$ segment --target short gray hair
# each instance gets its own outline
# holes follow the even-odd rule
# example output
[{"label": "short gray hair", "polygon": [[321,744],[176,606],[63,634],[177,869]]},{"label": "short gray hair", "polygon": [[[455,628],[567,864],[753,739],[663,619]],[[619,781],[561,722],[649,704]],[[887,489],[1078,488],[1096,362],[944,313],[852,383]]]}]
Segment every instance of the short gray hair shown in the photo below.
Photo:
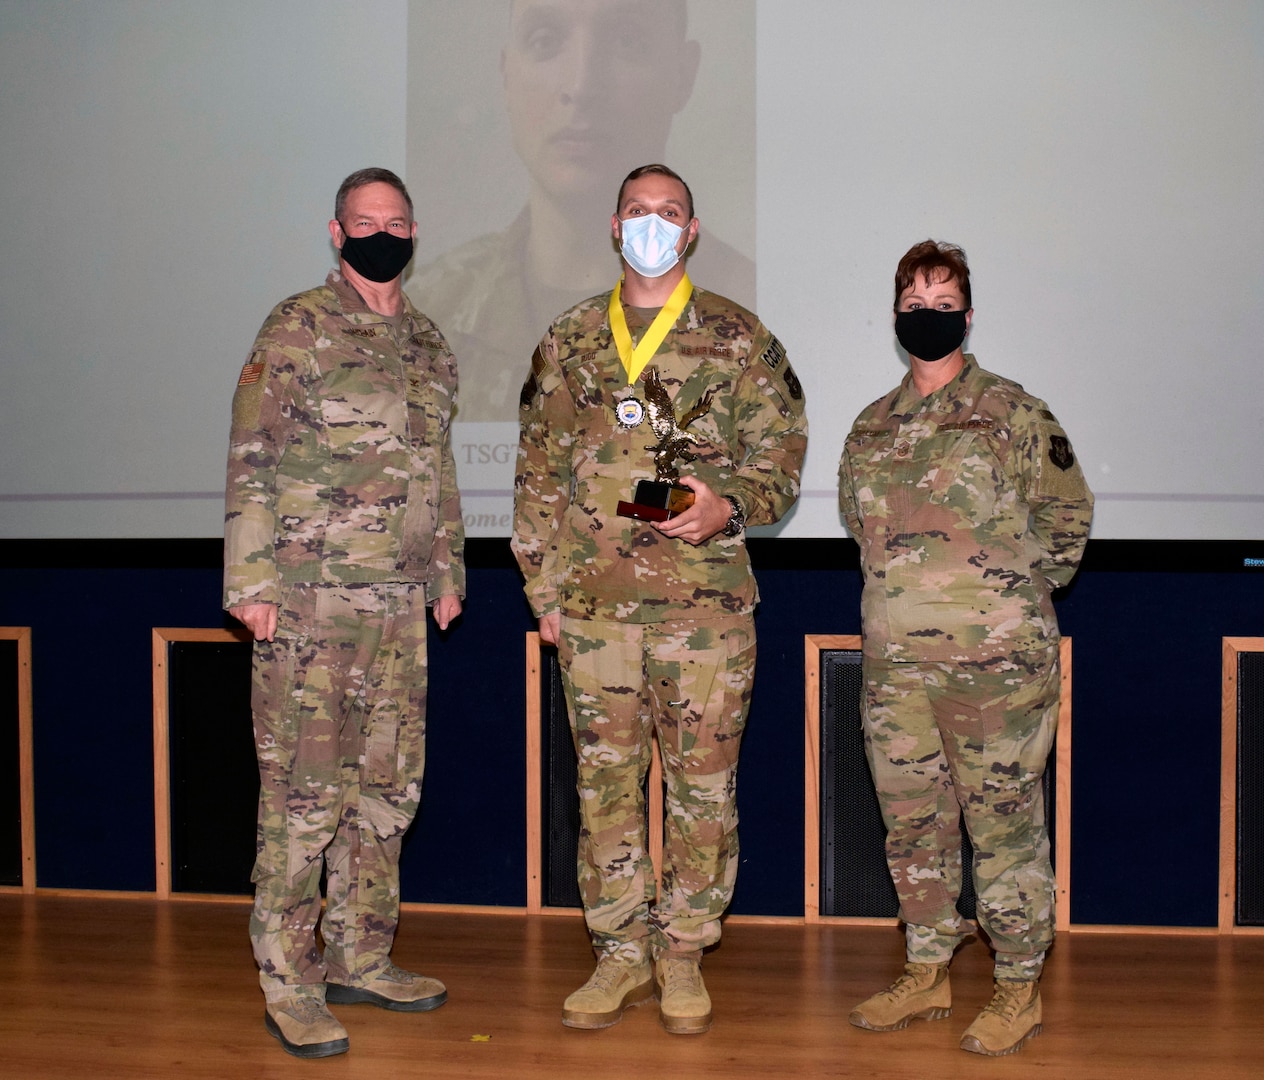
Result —
[{"label": "short gray hair", "polygon": [[335,202],[335,219],[341,222],[347,198],[352,191],[373,183],[385,183],[397,190],[404,198],[408,206],[410,218],[413,214],[413,202],[402,180],[392,171],[379,167],[370,167],[353,172],[343,181],[338,190]]}]

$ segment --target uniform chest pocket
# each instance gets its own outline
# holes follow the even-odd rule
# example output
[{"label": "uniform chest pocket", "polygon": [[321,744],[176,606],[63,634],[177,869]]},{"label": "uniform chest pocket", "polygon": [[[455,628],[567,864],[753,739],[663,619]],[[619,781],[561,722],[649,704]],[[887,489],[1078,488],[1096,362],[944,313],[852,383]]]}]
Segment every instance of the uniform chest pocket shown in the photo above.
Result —
[{"label": "uniform chest pocket", "polygon": [[999,437],[994,431],[940,431],[927,438],[919,449],[918,457],[924,464],[918,487],[922,488],[931,503],[950,510],[974,525],[984,525],[995,516],[997,499],[1003,494],[1005,480],[999,448]]},{"label": "uniform chest pocket", "polygon": [[[586,351],[561,360],[563,376],[577,409],[581,411],[595,411],[613,407],[616,398],[627,397],[621,368],[602,363],[596,351]],[[643,386],[638,382],[631,394],[644,402]]]},{"label": "uniform chest pocket", "polygon": [[451,413],[451,395],[447,389],[431,379],[427,379],[421,372],[405,371],[405,377],[410,439],[414,444],[436,442],[448,429]]},{"label": "uniform chest pocket", "polygon": [[878,515],[885,516],[887,496],[892,487],[907,482],[908,476],[906,470],[912,446],[907,440],[899,439],[891,432],[879,430],[853,431],[847,438],[846,449],[857,508],[862,519]]}]

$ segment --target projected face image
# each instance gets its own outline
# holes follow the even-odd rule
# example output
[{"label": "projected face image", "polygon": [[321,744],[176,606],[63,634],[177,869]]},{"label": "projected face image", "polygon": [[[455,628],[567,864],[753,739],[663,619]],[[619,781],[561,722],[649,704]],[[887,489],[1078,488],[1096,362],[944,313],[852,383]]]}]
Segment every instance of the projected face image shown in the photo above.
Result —
[{"label": "projected face image", "polygon": [[[533,351],[553,319],[579,301],[610,288],[620,272],[620,245],[611,240],[609,223],[620,183],[634,168],[662,161],[690,176],[709,222],[688,249],[691,280],[749,307],[754,304],[754,56],[755,0],[487,0],[482,4],[410,4],[410,171],[426,178],[421,230],[428,240],[405,285],[412,301],[440,327],[461,364],[461,391],[457,427],[467,489],[498,493],[483,500],[503,521],[514,456],[482,447],[491,438],[498,449],[516,439],[516,432],[488,433],[479,424],[517,425],[521,390]],[[487,475],[473,478],[475,464],[489,460]]]},{"label": "projected face image", "polygon": [[535,183],[555,198],[604,195],[607,200],[610,176],[621,176],[636,165],[662,157],[673,118],[689,99],[699,62],[698,44],[685,40],[685,0],[517,0],[512,4],[510,34],[501,59],[503,86],[515,148]]}]

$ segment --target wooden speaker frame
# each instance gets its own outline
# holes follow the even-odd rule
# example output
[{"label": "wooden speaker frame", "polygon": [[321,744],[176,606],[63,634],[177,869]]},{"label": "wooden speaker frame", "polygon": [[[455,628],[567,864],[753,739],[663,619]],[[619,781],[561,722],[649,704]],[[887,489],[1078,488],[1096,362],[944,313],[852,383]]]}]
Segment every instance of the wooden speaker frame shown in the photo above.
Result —
[{"label": "wooden speaker frame", "polygon": [[1264,637],[1223,637],[1222,642],[1222,704],[1219,872],[1218,931],[1222,934],[1264,934],[1264,927],[1239,926],[1236,922],[1237,874],[1236,826],[1237,822],[1237,739],[1238,735],[1237,682],[1239,653],[1264,652]]},{"label": "wooden speaker frame", "polygon": [[[31,626],[0,627],[0,640],[14,640],[17,647],[18,745],[19,800],[21,819],[20,839],[21,861],[21,893],[30,894],[36,891],[36,835],[34,815],[34,784],[31,655]],[[1,891],[17,891],[10,885]]]}]

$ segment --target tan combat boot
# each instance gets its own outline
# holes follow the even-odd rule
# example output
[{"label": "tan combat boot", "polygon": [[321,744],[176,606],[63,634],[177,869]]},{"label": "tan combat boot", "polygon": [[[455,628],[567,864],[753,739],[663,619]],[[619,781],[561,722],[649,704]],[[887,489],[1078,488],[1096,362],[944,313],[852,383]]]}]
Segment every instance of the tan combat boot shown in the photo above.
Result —
[{"label": "tan combat boot", "polygon": [[347,1052],[349,1048],[348,1033],[329,1011],[319,994],[301,993],[286,999],[266,1004],[265,1027],[291,1055],[301,1058],[323,1058]]},{"label": "tan combat boot", "polygon": [[337,1004],[369,1003],[388,1010],[412,1012],[429,1011],[439,1007],[447,1001],[446,987],[438,980],[409,972],[389,962],[366,985],[359,987],[331,982],[326,985],[326,1001]]},{"label": "tan combat boot", "polygon": [[1000,1056],[1017,1052],[1029,1040],[1042,1032],[1042,1006],[1037,981],[996,980],[993,998],[966,1031],[960,1043],[962,1050],[990,1056]]},{"label": "tan combat boot", "polygon": [[632,960],[625,957],[603,955],[599,959],[594,973],[582,987],[568,996],[564,1003],[562,1023],[566,1026],[583,1029],[598,1029],[611,1026],[619,1021],[625,1008],[640,1004],[653,997],[653,983],[651,965],[647,959]]},{"label": "tan combat boot", "polygon": [[656,959],[655,974],[660,1001],[660,1021],[669,1033],[684,1034],[703,1033],[710,1029],[712,1018],[711,1000],[703,982],[699,960],[665,957]]},{"label": "tan combat boot", "polygon": [[908,962],[905,966],[905,973],[887,989],[863,1001],[850,1014],[849,1020],[852,1025],[874,1031],[891,1031],[906,1028],[911,1019],[919,1018],[931,1021],[945,1018],[951,1015],[951,993],[948,975],[948,964],[925,964]]}]

